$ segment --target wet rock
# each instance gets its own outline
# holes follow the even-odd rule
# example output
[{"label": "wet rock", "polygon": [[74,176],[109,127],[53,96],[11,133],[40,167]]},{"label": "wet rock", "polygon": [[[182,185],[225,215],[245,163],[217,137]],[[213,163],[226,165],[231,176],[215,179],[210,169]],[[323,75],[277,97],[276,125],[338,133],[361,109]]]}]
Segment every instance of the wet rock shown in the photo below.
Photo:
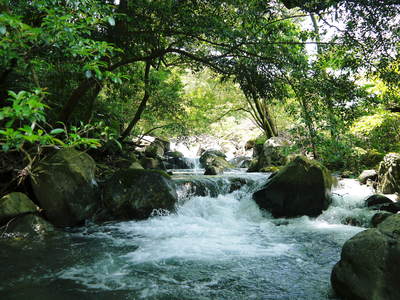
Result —
[{"label": "wet rock", "polygon": [[200,157],[200,163],[202,167],[204,167],[212,165],[215,159],[219,157],[226,161],[227,164],[229,164],[226,160],[226,155],[220,151],[218,150],[205,150]]},{"label": "wet rock", "polygon": [[175,183],[171,179],[165,172],[154,170],[138,170],[129,169],[127,170],[121,170],[116,173],[104,183],[103,198],[107,219],[143,219],[149,217],[154,210],[161,209],[172,211],[177,200],[177,196]]},{"label": "wet rock", "polygon": [[365,170],[359,175],[358,179],[361,184],[366,184],[367,182],[367,180],[377,181],[378,177],[378,173],[374,170]]},{"label": "wet rock", "polygon": [[166,168],[163,162],[160,158],[144,157],[140,160],[140,163],[143,167],[145,169],[151,169],[166,170]]},{"label": "wet rock", "polygon": [[400,203],[396,202],[391,202],[393,203],[388,203],[380,205],[375,206],[374,209],[390,212],[396,214],[394,213],[398,213],[400,210]]},{"label": "wet rock", "polygon": [[393,213],[387,212],[378,212],[372,217],[371,222],[372,226],[375,227],[376,227],[381,223],[388,217],[393,215]]},{"label": "wet rock", "polygon": [[251,162],[251,158],[246,156],[239,156],[241,157],[236,157],[229,161],[229,163],[236,167],[241,168],[247,168],[249,167]]},{"label": "wet rock", "polygon": [[378,185],[378,189],[384,194],[389,194],[400,193],[400,153],[390,153],[384,156],[384,160],[380,163],[378,173],[379,180]]},{"label": "wet rock", "polygon": [[205,171],[204,175],[218,175],[223,174],[224,170],[222,167],[212,166],[207,166],[205,167]]},{"label": "wet rock", "polygon": [[184,156],[181,152],[177,151],[172,151],[165,153],[164,163],[167,169],[188,169],[192,168],[192,164],[191,166],[189,159],[184,158]]},{"label": "wet rock", "polygon": [[393,203],[393,201],[387,197],[383,195],[379,194],[374,194],[367,198],[365,201],[367,207],[370,207],[378,205],[387,204]]},{"label": "wet rock", "polygon": [[55,229],[52,224],[51,224],[38,215],[36,214],[26,214],[22,216],[19,216],[8,223],[4,229],[4,233],[8,235],[15,236],[22,236],[27,237],[42,236],[51,233],[55,231]]},{"label": "wet rock", "polygon": [[44,211],[46,218],[52,223],[58,226],[71,226],[76,225],[91,217],[98,205],[98,200],[97,185],[95,179],[95,161],[86,153],[77,151],[71,148],[64,148],[49,158],[41,162],[34,170],[35,175],[32,179],[32,184],[35,195],[38,200],[40,206]]},{"label": "wet rock", "polygon": [[0,225],[4,224],[17,216],[29,213],[34,213],[38,211],[38,208],[25,194],[17,192],[13,192],[4,196],[0,200]]},{"label": "wet rock", "polygon": [[369,229],[359,233],[345,243],[342,249],[341,258],[339,262],[334,266],[331,276],[332,287],[341,298],[348,299],[372,300],[376,299],[395,300],[400,299],[400,260],[400,214],[387,217],[383,222],[378,225],[376,229]]},{"label": "wet rock", "polygon": [[152,144],[147,147],[146,147],[145,151],[145,155],[148,157],[155,158],[162,157],[164,154],[164,150],[163,146],[158,143],[152,143]]},{"label": "wet rock", "polygon": [[264,188],[254,194],[253,198],[260,207],[271,212],[274,217],[294,217],[303,215],[314,216],[318,215],[330,205],[331,199],[329,193],[333,180],[327,169],[318,163],[310,160],[302,156],[296,156],[294,160],[281,169],[270,181],[268,181]]}]

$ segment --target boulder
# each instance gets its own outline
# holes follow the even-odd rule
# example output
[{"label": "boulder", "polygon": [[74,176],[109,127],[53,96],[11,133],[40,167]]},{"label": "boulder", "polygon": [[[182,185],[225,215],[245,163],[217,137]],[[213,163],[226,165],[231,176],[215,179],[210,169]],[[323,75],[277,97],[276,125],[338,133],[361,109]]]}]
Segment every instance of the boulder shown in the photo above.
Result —
[{"label": "boulder", "polygon": [[254,194],[253,198],[260,207],[271,212],[274,217],[294,217],[304,215],[317,216],[331,204],[330,189],[333,183],[333,179],[326,168],[315,161],[312,161],[302,156],[297,156],[266,183],[265,187]]},{"label": "boulder", "polygon": [[200,163],[205,169],[205,175],[213,175],[222,174],[224,170],[229,168],[233,168],[233,166],[226,160],[225,156],[226,155],[221,152],[217,150],[208,150],[204,152],[200,158]]},{"label": "boulder", "polygon": [[375,206],[374,209],[383,211],[390,212],[395,214],[399,212],[400,210],[400,203],[398,202],[391,202],[393,203],[388,203],[380,205]]},{"label": "boulder", "polygon": [[108,219],[143,219],[149,217],[154,210],[161,209],[172,211],[177,201],[177,196],[175,183],[171,179],[169,175],[162,171],[154,170],[126,169],[118,171],[104,183],[103,194],[103,201]]},{"label": "boulder", "polygon": [[378,205],[386,204],[390,204],[394,202],[393,201],[387,197],[383,195],[379,194],[375,194],[370,196],[365,200],[365,202],[367,207],[372,207]]},{"label": "boulder", "polygon": [[365,170],[359,175],[358,179],[361,184],[366,184],[367,182],[367,180],[377,181],[378,177],[378,173],[374,170]]},{"label": "boulder", "polygon": [[378,212],[372,217],[371,221],[371,225],[374,227],[376,227],[381,223],[387,218],[393,215],[393,213],[387,212]]},{"label": "boulder", "polygon": [[273,166],[280,166],[284,165],[286,161],[286,157],[284,154],[286,148],[290,146],[290,144],[285,138],[281,137],[271,137],[270,139],[266,140],[262,146],[261,150],[258,150],[257,156],[252,160],[249,167],[248,172],[257,172],[261,171],[266,168]]},{"label": "boulder", "polygon": [[160,158],[144,157],[143,157],[140,162],[144,169],[153,169],[164,170],[166,169],[164,164],[162,160]]},{"label": "boulder", "polygon": [[378,173],[379,180],[378,185],[378,189],[384,194],[389,194],[400,193],[400,153],[390,153],[384,156],[384,160],[380,163]]},{"label": "boulder", "polygon": [[19,216],[11,221],[6,228],[5,231],[8,234],[14,235],[33,236],[42,236],[55,231],[55,229],[52,224],[51,224],[38,215],[36,214],[25,214],[24,216]]},{"label": "boulder", "polygon": [[145,155],[148,157],[155,158],[162,157],[164,154],[164,149],[162,145],[158,143],[154,143],[154,141],[152,144],[147,147],[146,147],[145,151]]},{"label": "boulder", "polygon": [[207,150],[203,152],[200,158],[200,163],[203,168],[204,168],[209,165],[212,165],[213,162],[218,156],[226,161],[226,155],[220,151],[218,150]]},{"label": "boulder", "polygon": [[223,174],[224,170],[222,167],[212,166],[206,166],[204,175],[218,175]]},{"label": "boulder", "polygon": [[251,158],[250,157],[242,156],[238,156],[240,157],[236,157],[230,160],[229,163],[236,167],[241,168],[247,168],[249,167],[251,162]]},{"label": "boulder", "polygon": [[13,192],[4,196],[0,200],[0,226],[6,223],[17,216],[29,213],[34,213],[38,211],[38,208],[25,194],[17,192]]},{"label": "boulder", "polygon": [[98,205],[98,201],[97,184],[95,180],[95,161],[87,154],[70,148],[66,148],[56,152],[53,156],[42,161],[34,170],[34,175],[32,178],[32,184],[34,192],[40,206],[44,211],[46,218],[52,223],[58,226],[71,226],[80,224],[86,219],[92,216]]},{"label": "boulder", "polygon": [[370,300],[380,299],[389,300],[395,300],[400,299],[400,234],[400,215],[392,215],[387,218],[375,228],[366,230],[359,233],[345,243],[342,249],[340,261],[334,267],[331,276],[331,282],[333,288],[339,296],[345,299]]}]

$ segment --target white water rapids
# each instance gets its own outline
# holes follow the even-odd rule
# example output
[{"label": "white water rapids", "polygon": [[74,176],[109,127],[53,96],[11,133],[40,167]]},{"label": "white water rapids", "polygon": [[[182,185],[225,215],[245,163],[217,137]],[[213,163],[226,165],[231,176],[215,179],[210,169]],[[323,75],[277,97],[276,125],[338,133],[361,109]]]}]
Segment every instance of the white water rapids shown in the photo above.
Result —
[{"label": "white water rapids", "polygon": [[266,174],[239,173],[226,175],[246,179],[248,183],[238,190],[213,197],[207,196],[192,196],[184,201],[173,214],[156,216],[144,221],[115,222],[104,225],[90,225],[72,231],[64,241],[59,240],[30,250],[31,262],[16,262],[12,264],[14,274],[1,279],[0,299],[24,299],[21,289],[29,292],[29,299],[190,299],[317,299],[335,299],[329,283],[330,271],[339,258],[341,247],[345,241],[364,228],[341,224],[352,218],[362,225],[367,225],[372,213],[363,207],[363,202],[372,191],[352,180],[343,180],[333,192],[333,204],[318,218],[273,219],[269,214],[261,211],[252,199],[252,194],[267,181]]}]

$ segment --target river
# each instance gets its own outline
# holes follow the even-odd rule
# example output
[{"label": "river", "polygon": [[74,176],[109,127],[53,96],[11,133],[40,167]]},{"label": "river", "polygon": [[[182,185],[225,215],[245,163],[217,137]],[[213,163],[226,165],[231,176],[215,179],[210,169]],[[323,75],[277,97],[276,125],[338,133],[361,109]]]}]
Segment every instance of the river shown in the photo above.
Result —
[{"label": "river", "polygon": [[[372,213],[364,208],[364,199],[373,192],[353,180],[342,180],[333,192],[333,204],[318,218],[301,217],[292,219],[275,219],[260,210],[252,199],[252,193],[260,188],[268,179],[268,175],[236,171],[222,176],[205,176],[192,174],[182,171],[174,176],[179,186],[180,201],[176,212],[171,214],[160,212],[147,220],[116,222],[99,225],[88,223],[85,227],[72,228],[55,236],[33,241],[15,240],[0,240],[0,299],[38,299],[42,300],[59,299],[161,299],[169,300],[236,299],[307,300],[336,299],[330,286],[330,275],[332,267],[339,259],[341,248],[345,241],[363,229],[368,223]],[[217,182],[218,191],[204,196],[192,195],[185,190],[184,180]],[[239,189],[232,192],[225,186],[229,184],[229,178],[238,178],[247,183]],[[357,220],[359,227],[341,224],[350,219]]]}]

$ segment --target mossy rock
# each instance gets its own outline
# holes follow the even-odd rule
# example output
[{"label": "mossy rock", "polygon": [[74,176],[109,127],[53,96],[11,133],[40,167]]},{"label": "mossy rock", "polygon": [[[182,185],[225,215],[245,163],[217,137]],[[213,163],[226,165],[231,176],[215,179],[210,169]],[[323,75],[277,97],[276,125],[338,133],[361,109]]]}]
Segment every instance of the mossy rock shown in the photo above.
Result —
[{"label": "mossy rock", "polygon": [[97,190],[97,184],[95,180],[95,169],[96,165],[93,159],[87,154],[71,148],[66,148],[57,151],[53,156],[41,162],[34,170],[34,175],[32,178],[32,184],[35,195],[38,200],[40,206],[44,211],[46,218],[53,224],[60,226],[71,226],[80,224],[86,219],[91,217],[94,212],[97,208],[99,201]]},{"label": "mossy rock", "polygon": [[143,219],[149,217],[154,210],[164,210],[173,211],[177,198],[176,187],[170,176],[165,172],[158,170],[150,170],[129,169],[125,170],[121,170],[117,172],[103,184],[103,200],[106,211],[107,219]]},{"label": "mossy rock", "polygon": [[129,168],[132,169],[144,169],[142,165],[138,162],[133,162],[130,166]]},{"label": "mossy rock", "polygon": [[346,242],[343,246],[340,260],[334,267],[332,271],[331,278],[332,287],[338,295],[344,299],[374,299],[395,300],[400,299],[400,234],[400,214],[388,216],[375,228],[366,230],[359,233]]},{"label": "mossy rock", "polygon": [[143,157],[140,161],[140,163],[143,167],[145,169],[155,169],[164,170],[166,169],[164,164],[162,160],[159,158],[147,157]]},{"label": "mossy rock", "polygon": [[183,158],[184,156],[182,152],[176,151],[171,151],[164,154],[167,156],[173,158]]},{"label": "mossy rock", "polygon": [[5,231],[6,234],[12,236],[34,237],[37,236],[44,236],[54,232],[55,230],[54,226],[47,221],[43,219],[43,218],[36,214],[26,214],[22,216],[19,216],[11,221],[6,228]]},{"label": "mossy rock", "polygon": [[38,208],[24,193],[14,192],[4,196],[0,200],[0,226],[6,223],[17,216],[29,213],[34,213],[38,211]]},{"label": "mossy rock", "polygon": [[211,166],[213,161],[217,158],[221,158],[226,161],[226,155],[222,152],[218,150],[213,150],[209,149],[211,150],[206,150],[201,156],[199,160],[202,167],[204,168],[207,166]]},{"label": "mossy rock", "polygon": [[273,173],[277,172],[283,167],[279,166],[271,166],[263,168],[260,171],[260,172]]},{"label": "mossy rock", "polygon": [[271,212],[274,217],[294,217],[303,215],[316,216],[328,207],[331,202],[330,191],[334,181],[328,170],[319,163],[302,156],[297,156],[294,160],[290,162],[285,166],[266,184],[264,188],[254,194],[253,198],[260,207]]}]

